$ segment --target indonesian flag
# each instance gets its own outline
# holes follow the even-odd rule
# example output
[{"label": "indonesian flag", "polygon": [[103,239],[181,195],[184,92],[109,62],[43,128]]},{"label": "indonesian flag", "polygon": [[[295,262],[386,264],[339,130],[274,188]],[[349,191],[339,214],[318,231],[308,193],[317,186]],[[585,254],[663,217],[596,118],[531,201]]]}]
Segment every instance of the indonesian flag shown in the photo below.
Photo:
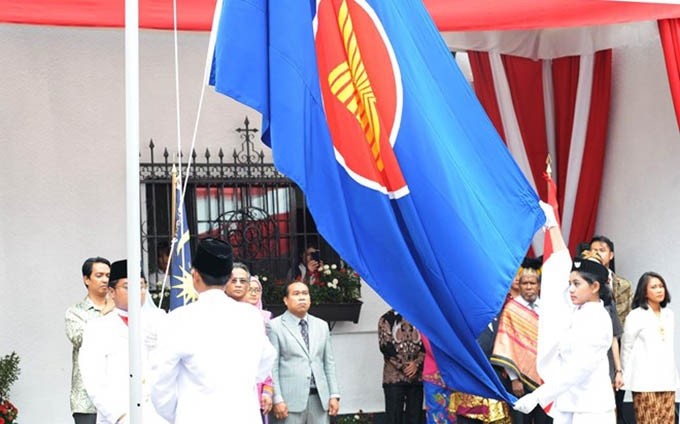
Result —
[{"label": "indonesian flag", "polygon": [[[546,231],[544,242],[544,261],[542,269],[541,294],[541,315],[539,321],[537,352],[537,371],[544,382],[557,379],[561,372],[558,349],[561,338],[568,328],[573,308],[568,293],[568,281],[571,268],[571,261],[569,250],[565,248],[553,252],[553,241],[549,231]],[[556,185],[548,174],[544,174],[548,184],[548,203],[552,206],[555,216],[559,216],[558,209]],[[542,405],[547,412],[551,405]]]}]

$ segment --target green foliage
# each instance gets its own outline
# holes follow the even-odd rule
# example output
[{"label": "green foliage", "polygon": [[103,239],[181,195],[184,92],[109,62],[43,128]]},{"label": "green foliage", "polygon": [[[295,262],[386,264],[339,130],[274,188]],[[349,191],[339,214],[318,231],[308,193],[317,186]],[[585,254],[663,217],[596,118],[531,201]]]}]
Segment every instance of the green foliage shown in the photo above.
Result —
[{"label": "green foliage", "polygon": [[19,364],[20,360],[19,356],[13,351],[12,353],[3,357],[0,361],[0,399],[5,399],[9,397],[9,392],[12,384],[18,379],[20,372]]}]

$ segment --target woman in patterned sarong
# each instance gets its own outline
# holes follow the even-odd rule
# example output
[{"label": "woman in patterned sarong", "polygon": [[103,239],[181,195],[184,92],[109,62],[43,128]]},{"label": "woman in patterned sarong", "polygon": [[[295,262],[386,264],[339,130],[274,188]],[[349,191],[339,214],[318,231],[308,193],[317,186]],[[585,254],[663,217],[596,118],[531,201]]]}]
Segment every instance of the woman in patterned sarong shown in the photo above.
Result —
[{"label": "woman in patterned sarong", "polygon": [[667,306],[670,301],[670,295],[665,281],[662,276],[654,272],[646,272],[640,278],[633,300],[633,309],[626,319],[622,341],[622,359],[625,388],[633,392],[633,403],[637,424],[663,424],[675,422],[675,391],[680,386],[674,355],[674,314]]}]

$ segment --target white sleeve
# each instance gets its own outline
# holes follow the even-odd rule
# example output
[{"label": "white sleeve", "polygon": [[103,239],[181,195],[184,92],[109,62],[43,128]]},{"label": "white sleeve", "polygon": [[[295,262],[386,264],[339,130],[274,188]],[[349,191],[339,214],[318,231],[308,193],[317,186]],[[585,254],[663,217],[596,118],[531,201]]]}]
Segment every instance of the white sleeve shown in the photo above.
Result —
[{"label": "white sleeve", "polygon": [[568,250],[564,249],[553,253],[543,265],[541,283],[541,296],[540,305],[541,313],[539,318],[537,348],[537,371],[543,380],[547,381],[563,373],[558,359],[559,353],[558,349],[561,340],[571,321],[570,317],[573,312],[573,306],[570,301],[568,293],[568,281],[572,263]]},{"label": "white sleeve", "polygon": [[82,338],[82,345],[80,349],[79,362],[83,383],[89,397],[96,409],[98,414],[110,422],[115,422],[123,415],[128,413],[128,405],[126,396],[121,396],[119,388],[113,387],[114,377],[107,374],[107,369],[111,368],[107,364],[107,346],[109,334],[99,323],[102,318],[98,318],[88,323],[85,327]]},{"label": "white sleeve", "polygon": [[169,329],[174,328],[171,322],[172,314],[167,317],[167,322],[159,330],[158,345],[154,353],[155,360],[152,365],[152,371],[151,400],[158,414],[170,422],[174,423],[177,403],[177,381],[180,369],[180,365],[181,356],[178,344],[178,339],[175,335],[182,332],[178,330],[172,331]]},{"label": "white sleeve", "polygon": [[634,310],[627,316],[621,341],[621,361],[623,373],[624,384],[629,384],[632,376],[632,370],[634,365],[632,363],[632,353],[635,342],[641,330],[640,320],[641,316]]},{"label": "white sleeve", "polygon": [[271,377],[272,369],[277,353],[266,334],[262,333],[262,349],[260,361],[258,367],[257,378],[257,382],[261,383]]}]

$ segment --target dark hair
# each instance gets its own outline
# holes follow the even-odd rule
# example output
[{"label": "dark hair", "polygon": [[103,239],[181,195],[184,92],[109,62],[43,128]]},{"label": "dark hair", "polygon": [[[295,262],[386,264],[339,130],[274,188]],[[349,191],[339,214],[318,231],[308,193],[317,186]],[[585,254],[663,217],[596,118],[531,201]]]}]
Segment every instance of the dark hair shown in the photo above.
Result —
[{"label": "dark hair", "polygon": [[646,310],[649,306],[647,297],[646,295],[649,282],[652,278],[656,278],[660,280],[664,288],[665,293],[664,300],[659,304],[663,309],[672,300],[666,283],[663,277],[659,274],[655,272],[650,271],[642,274],[638,282],[632,303],[632,308],[640,307]]},{"label": "dark hair", "polygon": [[574,258],[574,263],[572,267],[572,271],[576,272],[590,285],[597,281],[599,284],[598,296],[607,307],[612,303],[612,294],[608,284],[609,276],[609,271],[602,265],[600,256],[598,252],[590,250],[582,251],[578,258]]},{"label": "dark hair", "polygon": [[216,277],[200,271],[195,268],[193,268],[201,277],[204,283],[208,286],[224,286],[227,282],[231,275]]},{"label": "dark hair", "polygon": [[163,251],[167,253],[169,253],[170,249],[170,245],[169,241],[165,240],[159,240],[157,243],[157,251]]},{"label": "dark hair", "polygon": [[608,285],[606,281],[602,282],[596,274],[584,271],[575,270],[589,285],[593,285],[595,282],[599,282],[599,289],[598,293],[599,297],[607,307],[612,303],[612,295]]},{"label": "dark hair", "polygon": [[[593,244],[591,243],[597,242],[601,242],[607,244],[607,245],[611,251],[611,252],[615,252],[614,245],[613,241],[607,237],[602,235],[594,235],[589,244],[589,246]],[[610,262],[608,267],[613,271],[611,272],[615,272],[615,258],[612,258]]]},{"label": "dark hair", "polygon": [[88,277],[92,274],[93,264],[96,263],[101,263],[105,264],[110,267],[111,265],[110,261],[102,257],[96,256],[98,257],[91,257],[85,260],[82,266],[82,273],[83,277]]},{"label": "dark hair", "polygon": [[574,256],[579,256],[585,251],[590,250],[590,243],[584,242],[580,242],[576,247],[576,249],[574,253]]},{"label": "dark hair", "polygon": [[288,297],[289,293],[289,287],[293,284],[298,283],[302,283],[308,286],[308,285],[303,282],[299,280],[293,280],[284,284],[283,288],[281,293],[282,293],[284,297]]}]

